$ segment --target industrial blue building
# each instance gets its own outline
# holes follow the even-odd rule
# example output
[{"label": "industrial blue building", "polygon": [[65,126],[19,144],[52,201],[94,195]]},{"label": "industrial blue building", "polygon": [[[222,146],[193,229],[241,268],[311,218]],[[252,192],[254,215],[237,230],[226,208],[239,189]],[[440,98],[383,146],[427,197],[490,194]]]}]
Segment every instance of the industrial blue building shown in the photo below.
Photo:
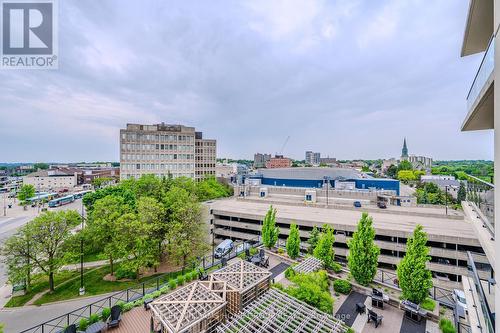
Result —
[{"label": "industrial blue building", "polygon": [[275,169],[259,169],[257,174],[249,175],[249,179],[259,179],[262,185],[275,186],[297,187],[306,188],[322,188],[327,182],[330,188],[336,188],[343,183],[353,183],[355,188],[361,190],[368,190],[370,189],[395,191],[398,196],[400,195],[400,183],[398,180],[378,178],[363,178],[361,174],[355,170],[351,169],[337,168],[279,168]]}]

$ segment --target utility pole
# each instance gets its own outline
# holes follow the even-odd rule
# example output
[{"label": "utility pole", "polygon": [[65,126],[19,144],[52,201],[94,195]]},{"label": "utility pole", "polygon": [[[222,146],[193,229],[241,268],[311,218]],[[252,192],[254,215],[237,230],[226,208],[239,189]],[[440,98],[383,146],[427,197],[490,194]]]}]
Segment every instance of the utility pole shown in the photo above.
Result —
[{"label": "utility pole", "polygon": [[4,198],[3,203],[3,212],[4,212],[3,216],[6,216],[6,193],[4,193],[3,200]]},{"label": "utility pole", "polygon": [[84,296],[85,292],[84,281],[83,275],[84,263],[84,242],[83,238],[84,220],[84,215],[83,196],[82,198],[81,215],[82,221],[80,233],[80,287],[79,294]]},{"label": "utility pole", "polygon": [[445,189],[445,207],[446,215],[448,215],[447,199],[448,193],[448,187],[446,184]]}]

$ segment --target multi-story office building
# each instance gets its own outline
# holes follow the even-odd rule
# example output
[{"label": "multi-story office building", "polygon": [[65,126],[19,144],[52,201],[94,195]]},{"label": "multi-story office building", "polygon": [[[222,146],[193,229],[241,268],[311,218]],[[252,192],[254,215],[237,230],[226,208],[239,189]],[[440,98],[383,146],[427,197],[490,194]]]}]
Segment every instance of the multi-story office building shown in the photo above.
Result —
[{"label": "multi-story office building", "polygon": [[271,158],[271,154],[265,154],[258,153],[254,154],[254,165],[253,163],[254,168],[263,168],[266,166],[266,162],[270,160]]},{"label": "multi-story office building", "polygon": [[321,157],[320,152],[306,151],[305,154],[305,163],[313,166],[317,166],[319,165],[321,161],[320,162]]},{"label": "multi-story office building", "polygon": [[27,175],[23,177],[23,184],[28,184],[34,186],[36,190],[51,190],[66,189],[70,189],[74,187],[78,184],[78,173],[65,170],[54,169],[50,170],[41,170]]},{"label": "multi-story office building", "polygon": [[145,174],[153,174],[159,177],[170,175],[174,177],[184,176],[195,179],[201,179],[207,176],[215,176],[216,150],[216,140],[204,139],[201,132],[196,132],[194,127],[161,123],[153,125],[127,124],[126,128],[120,130],[120,176],[122,180],[133,177],[137,178]]},{"label": "multi-story office building", "polygon": [[[483,57],[467,96],[466,103],[467,113],[462,125],[462,131],[488,130],[494,130],[494,175],[500,175],[500,116],[496,110],[500,107],[500,85],[494,83],[499,73],[496,63],[500,61],[500,43],[496,41],[499,37],[500,19],[500,0],[470,0],[469,7],[461,52],[461,57],[479,53],[484,53]],[[471,177],[482,189],[472,198],[476,199],[480,196],[481,200],[471,200],[471,196],[468,197],[469,201],[463,205],[466,216],[469,222],[474,228],[488,259],[495,271],[500,271],[500,261],[495,260],[500,253],[500,245],[496,240],[495,234],[500,232],[500,223],[496,222],[496,217],[500,216],[500,191],[494,191],[494,185]],[[495,320],[495,307],[500,306],[500,292],[498,279],[488,281],[487,288],[485,282],[475,274],[475,264],[473,260],[469,263],[472,273],[470,277],[464,281],[464,290],[468,298],[474,300],[468,312],[470,322],[482,328],[481,332],[493,332],[495,327],[500,333],[500,320]],[[490,281],[497,280],[492,288]],[[495,300],[492,305],[491,298]]]}]

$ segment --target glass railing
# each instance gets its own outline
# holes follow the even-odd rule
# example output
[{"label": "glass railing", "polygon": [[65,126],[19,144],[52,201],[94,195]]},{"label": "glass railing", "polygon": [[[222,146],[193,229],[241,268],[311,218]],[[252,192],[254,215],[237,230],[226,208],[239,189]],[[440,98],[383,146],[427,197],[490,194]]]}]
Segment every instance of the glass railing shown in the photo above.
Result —
[{"label": "glass railing", "polygon": [[469,93],[467,97],[467,106],[469,111],[475,102],[494,68],[494,50],[495,38],[492,37],[485,53],[478,71],[471,87]]},{"label": "glass railing", "polygon": [[[496,282],[493,278],[486,280],[480,280],[472,254],[468,250],[468,259],[469,275],[475,284],[471,287],[475,289],[475,293],[472,294],[478,297],[473,296],[473,307],[468,309],[470,311],[474,311],[476,316],[479,320],[483,319],[486,327],[478,327],[480,332],[489,333],[495,333],[495,313],[492,313],[492,308],[490,304],[494,302],[494,292],[495,288],[493,287]],[[475,256],[482,256],[476,253]],[[480,307],[481,312],[477,311]]]},{"label": "glass railing", "polygon": [[474,203],[480,210],[479,214],[480,218],[484,220],[485,225],[494,237],[494,229],[495,219],[494,212],[495,208],[494,195],[494,185],[482,179],[470,175],[466,175],[468,176],[467,183],[467,200]]}]

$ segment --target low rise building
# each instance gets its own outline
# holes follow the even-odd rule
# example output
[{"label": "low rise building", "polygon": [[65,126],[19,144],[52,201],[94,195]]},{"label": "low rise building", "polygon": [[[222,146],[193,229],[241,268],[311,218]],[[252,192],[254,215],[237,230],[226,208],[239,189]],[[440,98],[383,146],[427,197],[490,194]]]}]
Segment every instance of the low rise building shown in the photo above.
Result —
[{"label": "low rise building", "polygon": [[292,160],[289,158],[285,157],[281,155],[275,155],[275,157],[270,158],[265,164],[266,168],[271,168],[269,169],[276,168],[288,168],[292,166]]},{"label": "low rise building", "polygon": [[254,160],[253,167],[256,168],[263,168],[266,166],[266,162],[270,160],[271,158],[271,154],[267,154],[258,153],[254,154]]},{"label": "low rise building", "polygon": [[32,185],[38,190],[51,190],[66,189],[70,189],[78,185],[78,173],[74,172],[74,173],[64,171],[62,170],[57,169],[53,170],[41,170],[27,175],[23,177],[23,184],[27,184]]},{"label": "low rise building", "polygon": [[321,162],[321,156],[320,152],[306,151],[305,154],[305,163],[314,166],[319,166]]}]

